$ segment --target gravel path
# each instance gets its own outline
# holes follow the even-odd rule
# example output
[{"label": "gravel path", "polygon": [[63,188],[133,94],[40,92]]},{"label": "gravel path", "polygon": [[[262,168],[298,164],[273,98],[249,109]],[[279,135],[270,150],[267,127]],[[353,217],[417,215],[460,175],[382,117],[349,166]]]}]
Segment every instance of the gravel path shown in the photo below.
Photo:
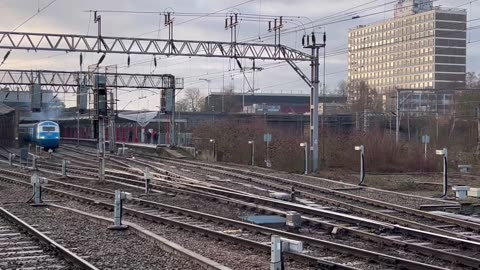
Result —
[{"label": "gravel path", "polygon": [[138,236],[132,230],[120,231],[113,231],[109,230],[104,226],[95,224],[69,212],[64,210],[52,208],[33,208],[28,205],[6,206],[11,211],[22,217],[25,221],[31,224],[35,224],[44,231],[49,231],[53,239],[59,242],[67,248],[75,248],[75,252],[85,258],[100,269],[196,269],[198,266],[182,258],[172,255],[161,250],[157,244],[146,241]]}]

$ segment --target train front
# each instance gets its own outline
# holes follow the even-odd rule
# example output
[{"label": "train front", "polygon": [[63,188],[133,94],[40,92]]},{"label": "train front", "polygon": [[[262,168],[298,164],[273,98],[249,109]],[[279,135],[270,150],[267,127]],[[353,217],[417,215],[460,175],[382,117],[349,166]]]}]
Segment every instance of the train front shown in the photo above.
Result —
[{"label": "train front", "polygon": [[36,140],[38,145],[47,151],[50,149],[54,150],[59,147],[60,140],[60,136],[59,127],[57,123],[50,121],[45,121],[38,123],[37,128]]}]

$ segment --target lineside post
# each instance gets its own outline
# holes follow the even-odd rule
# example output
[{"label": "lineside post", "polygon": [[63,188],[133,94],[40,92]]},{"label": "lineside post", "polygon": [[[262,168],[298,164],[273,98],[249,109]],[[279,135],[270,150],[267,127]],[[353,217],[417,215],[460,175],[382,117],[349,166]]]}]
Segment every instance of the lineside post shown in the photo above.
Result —
[{"label": "lineside post", "polygon": [[114,225],[108,227],[108,229],[115,230],[124,230],[128,228],[128,226],[122,224],[122,214],[123,202],[127,200],[131,200],[132,199],[132,195],[131,193],[123,192],[119,190],[115,191],[114,213]]}]

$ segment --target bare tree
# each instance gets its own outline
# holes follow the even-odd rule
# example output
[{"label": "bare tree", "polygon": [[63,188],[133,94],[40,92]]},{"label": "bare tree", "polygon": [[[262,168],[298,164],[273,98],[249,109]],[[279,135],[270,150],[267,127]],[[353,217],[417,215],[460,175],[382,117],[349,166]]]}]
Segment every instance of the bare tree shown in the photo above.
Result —
[{"label": "bare tree", "polygon": [[187,101],[188,105],[188,110],[194,112],[200,111],[202,107],[201,101],[202,99],[200,92],[201,91],[197,88],[188,88],[186,89],[185,90],[185,98],[183,98]]},{"label": "bare tree", "polygon": [[347,96],[347,91],[348,87],[347,86],[347,82],[344,80],[340,80],[337,85],[336,89],[336,93],[342,96]]},{"label": "bare tree", "polygon": [[370,87],[365,81],[361,80],[362,81],[357,81],[351,82],[348,86],[348,101],[351,111],[362,111],[366,109],[370,111],[379,112],[377,111],[382,111],[383,105],[381,97],[377,93],[375,89]]},{"label": "bare tree", "polygon": [[189,111],[189,105],[187,100],[185,99],[181,99],[177,101],[175,105],[176,108],[175,109],[176,111],[183,112]]},{"label": "bare tree", "polygon": [[184,93],[184,97],[176,102],[176,110],[179,111],[198,112],[204,109],[204,98],[201,96],[200,91],[198,88],[187,88]]},{"label": "bare tree", "polygon": [[466,77],[466,87],[470,89],[479,88],[480,86],[480,79],[476,73],[474,72],[467,72]]}]

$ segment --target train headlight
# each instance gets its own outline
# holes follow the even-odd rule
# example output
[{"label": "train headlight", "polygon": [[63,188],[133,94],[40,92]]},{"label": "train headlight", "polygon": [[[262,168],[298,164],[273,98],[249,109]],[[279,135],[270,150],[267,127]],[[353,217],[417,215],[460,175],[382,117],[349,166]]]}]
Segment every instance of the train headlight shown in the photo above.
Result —
[{"label": "train headlight", "polygon": [[45,139],[45,136],[39,136],[39,139]]}]

